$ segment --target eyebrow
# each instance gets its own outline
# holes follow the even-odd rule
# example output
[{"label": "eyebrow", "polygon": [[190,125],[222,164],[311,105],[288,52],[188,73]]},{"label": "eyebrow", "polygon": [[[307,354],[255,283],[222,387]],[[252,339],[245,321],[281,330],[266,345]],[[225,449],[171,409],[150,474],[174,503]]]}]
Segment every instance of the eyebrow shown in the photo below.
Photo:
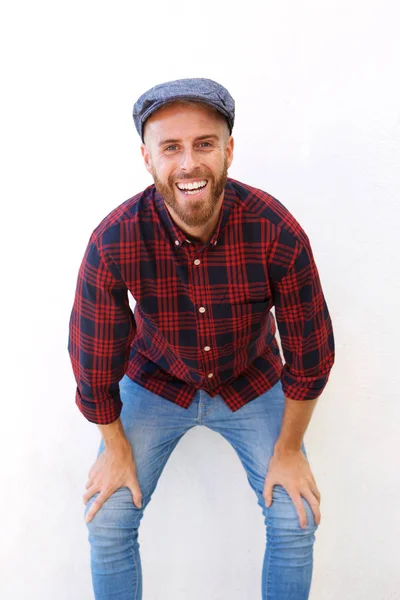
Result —
[{"label": "eyebrow", "polygon": [[[212,134],[207,134],[209,135],[204,135],[196,137],[194,141],[200,141],[206,139],[213,139],[218,141],[220,139],[218,135]],[[182,141],[179,139],[174,139],[169,139],[163,140],[157,145],[161,146],[167,144],[176,143]]]}]

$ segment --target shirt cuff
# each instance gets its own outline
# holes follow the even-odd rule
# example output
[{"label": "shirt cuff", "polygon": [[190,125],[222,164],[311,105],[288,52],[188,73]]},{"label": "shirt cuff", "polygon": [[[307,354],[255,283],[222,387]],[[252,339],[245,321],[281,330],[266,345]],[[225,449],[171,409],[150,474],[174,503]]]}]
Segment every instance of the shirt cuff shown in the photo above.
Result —
[{"label": "shirt cuff", "polygon": [[330,372],[316,377],[310,377],[293,375],[286,364],[285,364],[282,371],[281,378],[282,387],[285,397],[295,400],[312,400],[320,396],[327,384],[329,378]]},{"label": "shirt cuff", "polygon": [[77,386],[76,391],[75,402],[81,412],[87,420],[93,423],[103,425],[109,424],[117,420],[120,415],[122,408],[122,403],[118,393],[118,397],[109,397],[101,401],[96,401],[85,399],[81,394]]}]

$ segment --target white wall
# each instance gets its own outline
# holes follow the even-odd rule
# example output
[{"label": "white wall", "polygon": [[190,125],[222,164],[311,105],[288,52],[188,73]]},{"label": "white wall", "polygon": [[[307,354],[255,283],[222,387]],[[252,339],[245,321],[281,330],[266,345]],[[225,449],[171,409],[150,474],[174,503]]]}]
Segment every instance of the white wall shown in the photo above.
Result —
[{"label": "white wall", "polygon": [[[398,3],[394,0],[319,0],[266,2],[165,2],[145,3],[80,0],[61,3],[39,0],[9,3],[0,20],[2,54],[1,135],[2,195],[2,342],[1,494],[0,597],[5,600],[85,600],[92,597],[87,536],[82,495],[99,443],[99,431],[81,415],[74,403],[74,382],[67,352],[67,332],[78,268],[91,231],[110,210],[152,182],[141,163],[138,138],[130,115],[134,100],[151,85],[174,78],[200,76],[216,79],[229,89],[237,102],[236,153],[229,175],[271,192],[294,214],[310,237],[335,331],[337,362],[305,436],[310,462],[322,495],[322,521],[316,542],[312,600],[392,600],[399,598],[398,539],[400,534],[398,440],[400,410],[398,376],[399,346],[399,267],[400,117]],[[235,454],[221,438],[203,428],[189,432],[172,455],[143,521],[140,537],[146,600],[259,599],[264,537],[262,514]]]}]

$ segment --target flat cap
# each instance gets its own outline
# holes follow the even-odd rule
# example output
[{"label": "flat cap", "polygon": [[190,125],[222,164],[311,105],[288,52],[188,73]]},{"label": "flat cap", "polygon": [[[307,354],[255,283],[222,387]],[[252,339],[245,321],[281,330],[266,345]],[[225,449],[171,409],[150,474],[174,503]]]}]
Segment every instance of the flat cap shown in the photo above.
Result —
[{"label": "flat cap", "polygon": [[133,109],[133,119],[137,130],[143,142],[143,129],[145,121],[149,118],[151,114],[166,104],[178,100],[186,99],[201,102],[207,104],[220,112],[227,120],[230,132],[232,133],[235,115],[235,102],[225,87],[210,79],[200,78],[187,78],[159,84],[145,92],[136,102]]}]

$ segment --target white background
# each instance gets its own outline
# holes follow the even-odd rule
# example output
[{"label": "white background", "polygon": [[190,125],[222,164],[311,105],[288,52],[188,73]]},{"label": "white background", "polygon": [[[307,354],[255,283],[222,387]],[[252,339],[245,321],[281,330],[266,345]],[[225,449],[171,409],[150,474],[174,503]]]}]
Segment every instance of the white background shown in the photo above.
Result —
[{"label": "white background", "polygon": [[[65,2],[35,1],[6,3],[1,14],[1,159],[2,331],[1,494],[0,597],[4,600],[86,600],[92,598],[89,553],[82,498],[88,472],[97,452],[100,432],[80,414],[74,402],[75,385],[67,351],[68,326],[78,268],[91,232],[108,212],[152,182],[144,168],[131,115],[132,104],[143,91],[160,82],[183,77],[211,77],[226,86],[236,100],[235,157],[229,175],[275,195],[301,223],[311,242],[335,331],[336,361],[328,385],[319,401],[305,439],[311,465],[322,495],[322,523],[317,533],[312,600],[393,600],[400,597],[399,552],[399,321],[400,113],[398,3],[394,0],[321,0],[235,3],[214,1],[137,3],[84,0]],[[260,595],[265,533],[261,511],[234,451],[218,435],[199,427],[186,435],[170,459],[143,520],[140,535],[145,600],[258,600]]]}]

